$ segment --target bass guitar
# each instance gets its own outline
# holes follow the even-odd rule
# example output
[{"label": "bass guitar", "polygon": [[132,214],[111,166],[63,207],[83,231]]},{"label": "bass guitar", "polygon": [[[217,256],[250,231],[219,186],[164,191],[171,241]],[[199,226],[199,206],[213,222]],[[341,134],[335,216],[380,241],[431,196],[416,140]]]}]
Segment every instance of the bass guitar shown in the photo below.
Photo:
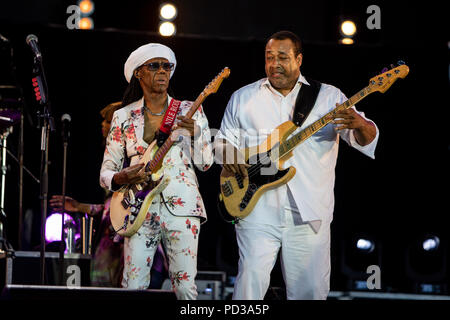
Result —
[{"label": "bass guitar", "polygon": [[[144,221],[148,210],[154,198],[162,192],[166,188],[170,181],[170,177],[164,175],[163,159],[173,144],[177,139],[170,134],[164,143],[158,148],[155,140],[149,145],[139,163],[145,164],[142,170],[151,173],[151,183],[131,184],[122,186],[118,191],[114,192],[111,200],[110,211],[110,217],[112,226],[115,232],[123,236],[130,237],[140,228]],[[190,119],[200,106],[205,99],[211,94],[217,92],[223,80],[229,76],[230,72],[230,68],[224,68],[206,87],[197,98],[189,110],[185,117]]]},{"label": "bass guitar", "polygon": [[296,174],[296,169],[292,166],[284,170],[284,162],[292,156],[293,149],[324,127],[333,120],[336,112],[350,108],[355,104],[374,92],[378,91],[382,93],[386,92],[397,79],[406,77],[410,69],[400,61],[398,66],[370,79],[369,85],[361,90],[346,101],[298,133],[292,134],[298,128],[293,122],[287,121],[275,128],[265,141],[259,145],[240,150],[246,162],[250,165],[247,169],[248,177],[244,178],[240,175],[230,173],[223,169],[220,178],[220,190],[219,201],[223,201],[220,205],[225,207],[227,212],[235,219],[242,219],[249,215],[262,195],[268,190],[276,188],[288,182]]}]

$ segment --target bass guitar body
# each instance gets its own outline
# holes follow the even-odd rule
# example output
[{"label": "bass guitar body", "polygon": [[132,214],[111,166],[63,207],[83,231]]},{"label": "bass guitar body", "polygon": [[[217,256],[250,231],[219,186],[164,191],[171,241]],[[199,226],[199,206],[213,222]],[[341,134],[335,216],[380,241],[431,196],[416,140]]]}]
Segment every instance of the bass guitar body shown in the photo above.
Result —
[{"label": "bass guitar body", "polygon": [[292,179],[296,171],[294,167],[284,168],[284,162],[292,156],[292,151],[279,158],[276,153],[279,145],[285,141],[297,128],[293,122],[289,121],[283,123],[274,130],[262,144],[241,150],[245,158],[246,163],[250,165],[248,169],[248,177],[243,178],[238,174],[231,174],[223,169],[220,178],[221,199],[228,213],[235,218],[243,219],[251,213],[260,197],[267,191],[276,188],[281,185],[285,184]]}]

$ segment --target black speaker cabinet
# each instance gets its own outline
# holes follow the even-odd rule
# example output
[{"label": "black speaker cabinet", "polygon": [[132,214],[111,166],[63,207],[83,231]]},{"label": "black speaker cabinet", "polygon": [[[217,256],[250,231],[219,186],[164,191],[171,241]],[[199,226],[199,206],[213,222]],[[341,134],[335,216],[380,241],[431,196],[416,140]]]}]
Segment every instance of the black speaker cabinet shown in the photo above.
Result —
[{"label": "black speaker cabinet", "polygon": [[[132,303],[140,300],[175,301],[177,300],[175,293],[170,290],[159,290],[155,289],[141,290],[133,290],[118,288],[94,287],[79,287],[53,286],[31,285],[23,285],[11,284],[4,287],[1,293],[0,300],[9,300],[13,301],[28,300],[38,301],[41,300],[47,301],[64,300],[72,301],[77,300],[85,300],[89,301],[98,300],[104,300],[110,302],[116,300],[123,302],[128,301],[133,305]],[[116,310],[122,310],[123,305],[118,304]],[[146,310],[138,307],[133,312],[141,310]],[[101,306],[106,310],[106,305]]]},{"label": "black speaker cabinet", "polygon": [[[45,285],[79,286],[90,286],[90,266],[91,256],[77,253],[69,254],[64,254],[63,267],[63,271],[62,284],[60,281],[61,267],[59,252],[45,252]],[[9,253],[0,260],[0,272],[1,277],[0,284],[0,290],[6,285],[14,284],[25,285],[41,285],[41,263],[39,251],[17,251]]]},{"label": "black speaker cabinet", "polygon": [[172,301],[176,300],[175,293],[171,290],[132,290],[117,288],[90,287],[90,266],[91,256],[77,253],[71,254],[65,254],[63,267],[64,265],[63,284],[60,283],[60,260],[59,253],[55,252],[45,252],[45,277],[47,281],[43,286],[40,282],[41,277],[40,266],[40,252],[15,251],[12,255],[11,251],[5,256],[0,257],[0,272],[1,277],[0,281],[0,300],[21,300],[25,299],[42,300],[55,300],[76,299],[87,300],[91,299],[124,300],[167,300]]}]

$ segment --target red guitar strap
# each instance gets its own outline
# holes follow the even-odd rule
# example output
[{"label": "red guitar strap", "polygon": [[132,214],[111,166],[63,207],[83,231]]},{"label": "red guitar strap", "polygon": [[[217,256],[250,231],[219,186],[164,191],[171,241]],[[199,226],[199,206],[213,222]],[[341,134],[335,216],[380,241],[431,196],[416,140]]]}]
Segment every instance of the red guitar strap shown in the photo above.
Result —
[{"label": "red guitar strap", "polygon": [[160,146],[163,144],[170,134],[171,133],[171,129],[177,116],[178,110],[182,102],[173,98],[172,99],[168,108],[165,114],[157,136],[157,145]]}]

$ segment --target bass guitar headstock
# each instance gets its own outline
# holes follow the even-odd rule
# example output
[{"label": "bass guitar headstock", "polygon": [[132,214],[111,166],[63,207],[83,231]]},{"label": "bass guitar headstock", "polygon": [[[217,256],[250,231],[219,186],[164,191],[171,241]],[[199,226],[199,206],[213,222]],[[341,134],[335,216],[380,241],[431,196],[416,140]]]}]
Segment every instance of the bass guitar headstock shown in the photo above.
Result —
[{"label": "bass guitar headstock", "polygon": [[392,67],[389,71],[387,68],[383,69],[383,73],[370,79],[369,83],[369,87],[372,92],[377,91],[383,93],[387,91],[398,78],[404,78],[408,75],[409,71],[409,66],[405,65],[403,61],[399,61],[397,67],[391,66]]}]

